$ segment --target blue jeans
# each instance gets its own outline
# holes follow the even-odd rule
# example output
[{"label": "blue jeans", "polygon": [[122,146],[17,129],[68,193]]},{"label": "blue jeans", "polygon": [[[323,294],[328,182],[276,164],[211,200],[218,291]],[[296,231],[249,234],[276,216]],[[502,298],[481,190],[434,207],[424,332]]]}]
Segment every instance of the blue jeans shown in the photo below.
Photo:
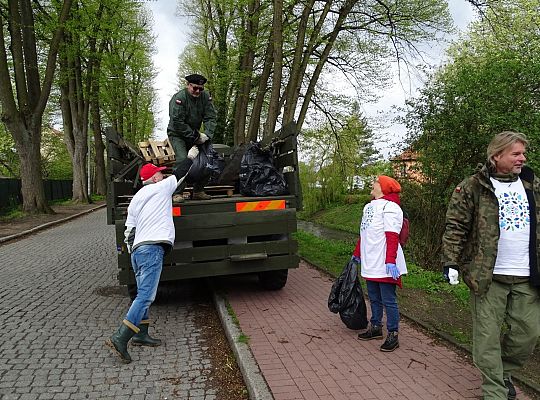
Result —
[{"label": "blue jeans", "polygon": [[155,299],[162,269],[164,253],[164,249],[161,245],[153,244],[138,246],[131,256],[131,263],[135,274],[137,287],[137,294],[128,311],[125,318],[137,327],[142,320],[148,319],[148,311],[150,306]]},{"label": "blue jeans", "polygon": [[367,288],[372,314],[370,321],[372,325],[382,326],[383,306],[386,311],[387,321],[387,328],[388,332],[397,332],[399,328],[399,313],[396,292],[396,284],[384,283],[374,281],[366,280]]}]

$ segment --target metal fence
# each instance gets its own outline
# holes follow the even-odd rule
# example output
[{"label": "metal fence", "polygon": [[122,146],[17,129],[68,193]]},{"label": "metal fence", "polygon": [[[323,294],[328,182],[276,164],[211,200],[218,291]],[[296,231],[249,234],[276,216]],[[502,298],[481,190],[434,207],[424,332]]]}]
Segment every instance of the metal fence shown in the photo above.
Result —
[{"label": "metal fence", "polygon": [[[22,204],[21,183],[21,179],[7,178],[0,178],[0,208]],[[55,200],[68,199],[72,197],[72,180],[44,180],[44,187],[47,200]]]}]

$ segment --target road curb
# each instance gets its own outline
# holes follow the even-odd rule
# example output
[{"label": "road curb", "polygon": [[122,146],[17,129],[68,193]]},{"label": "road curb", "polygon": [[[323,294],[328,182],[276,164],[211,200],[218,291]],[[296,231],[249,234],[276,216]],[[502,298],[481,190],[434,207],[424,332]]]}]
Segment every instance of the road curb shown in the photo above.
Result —
[{"label": "road curb", "polygon": [[65,218],[43,224],[28,230],[15,234],[7,236],[0,238],[0,245],[5,243],[22,237],[51,227],[68,221],[90,213],[96,210],[106,207],[106,203],[98,206],[91,209],[86,210],[77,214],[72,215]]},{"label": "road curb", "polygon": [[215,290],[213,290],[213,300],[227,338],[231,348],[232,349],[248,390],[250,400],[275,400],[264,378],[248,344],[239,342],[238,339],[241,334],[240,330],[229,314],[227,307],[227,302],[225,298]]}]

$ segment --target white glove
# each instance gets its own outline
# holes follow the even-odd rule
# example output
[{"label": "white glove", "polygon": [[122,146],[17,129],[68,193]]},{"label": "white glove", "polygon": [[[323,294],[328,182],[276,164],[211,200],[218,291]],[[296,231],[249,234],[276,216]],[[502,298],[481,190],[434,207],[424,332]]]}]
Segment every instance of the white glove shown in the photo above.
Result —
[{"label": "white glove", "polygon": [[449,282],[451,285],[455,285],[459,284],[458,276],[459,274],[457,270],[452,268],[449,268],[448,276],[449,280]]},{"label": "white glove", "polygon": [[199,153],[198,147],[196,146],[192,146],[192,147],[189,151],[187,155],[187,157],[191,159],[192,160],[196,158]]},{"label": "white glove", "polygon": [[124,234],[125,238],[124,241],[126,244],[126,246],[129,254],[132,252],[132,248],[134,241],[136,228],[134,227],[126,227]]},{"label": "white glove", "polygon": [[198,144],[202,144],[208,140],[209,140],[209,138],[205,133],[201,133],[200,132],[199,137],[196,142]]}]

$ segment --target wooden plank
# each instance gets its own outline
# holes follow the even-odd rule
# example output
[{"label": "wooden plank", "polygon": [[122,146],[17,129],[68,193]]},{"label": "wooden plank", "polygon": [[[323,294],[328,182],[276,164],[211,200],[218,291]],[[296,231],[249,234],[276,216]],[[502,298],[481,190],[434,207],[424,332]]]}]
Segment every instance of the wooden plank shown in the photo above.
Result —
[{"label": "wooden plank", "polygon": [[143,142],[139,142],[138,144],[139,150],[140,150],[143,157],[147,162],[151,162],[154,157],[150,144],[147,140]]}]

